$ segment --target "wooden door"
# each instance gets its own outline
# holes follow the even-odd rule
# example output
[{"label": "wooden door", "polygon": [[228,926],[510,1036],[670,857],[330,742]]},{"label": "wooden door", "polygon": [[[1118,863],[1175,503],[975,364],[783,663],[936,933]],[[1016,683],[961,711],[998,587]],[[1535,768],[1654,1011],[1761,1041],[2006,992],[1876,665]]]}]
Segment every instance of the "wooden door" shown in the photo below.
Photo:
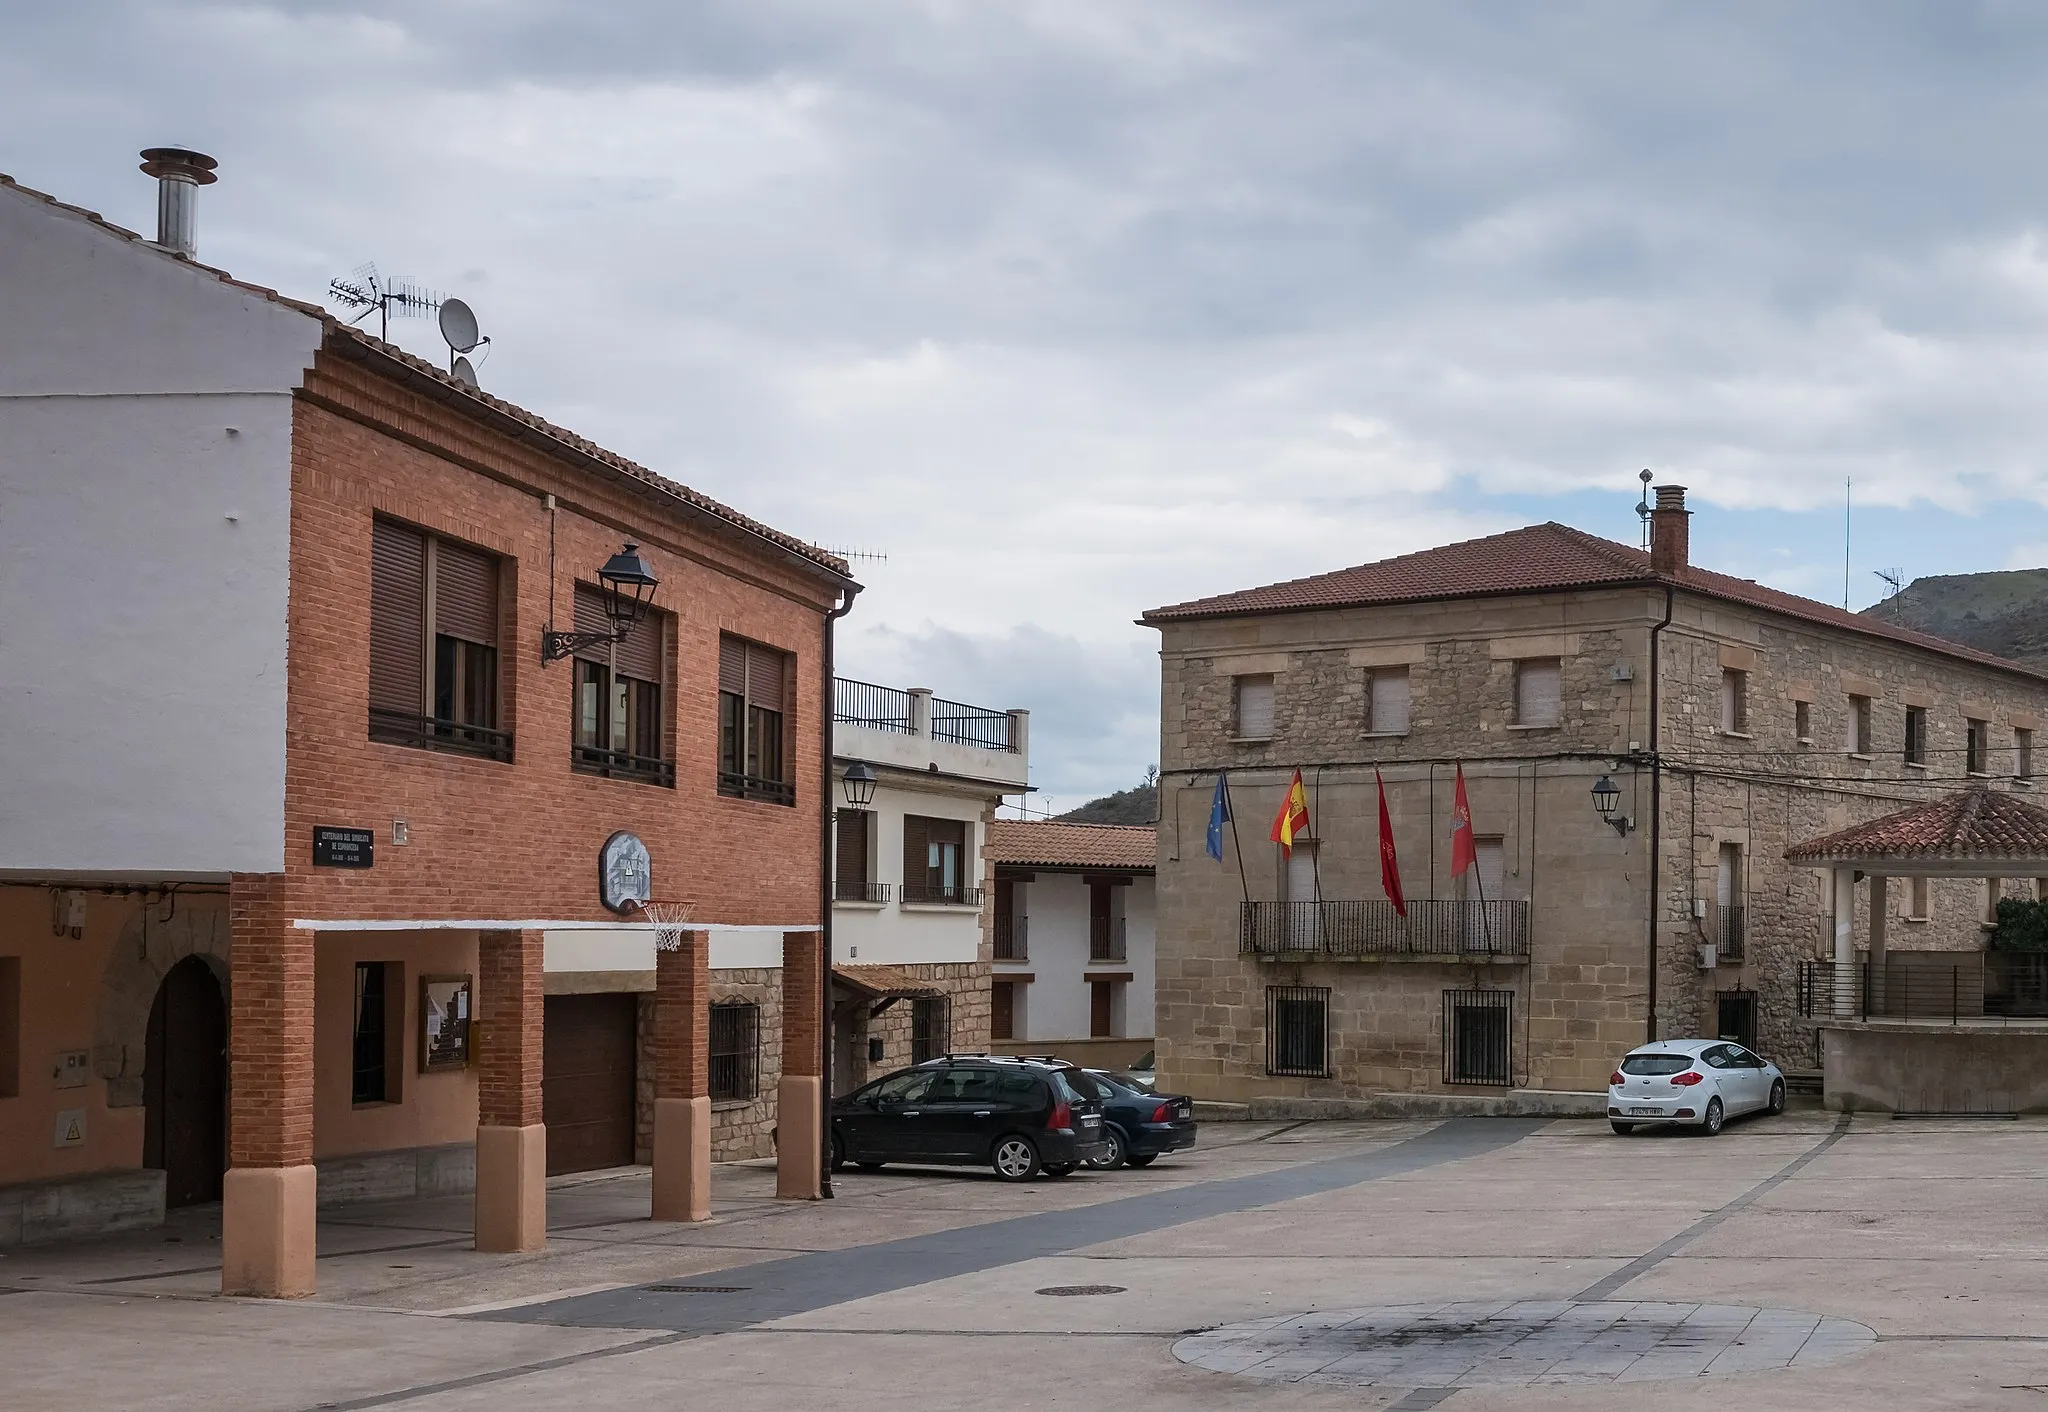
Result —
[{"label": "wooden door", "polygon": [[634,1161],[637,997],[630,993],[552,996],[545,999],[544,1027],[543,1119],[547,1130],[547,1170],[549,1175],[627,1165]]},{"label": "wooden door", "polygon": [[221,989],[206,961],[190,956],[165,975],[152,1007],[146,1039],[144,1165],[166,1172],[166,1205],[172,1208],[221,1200],[226,1151],[227,1017]]}]

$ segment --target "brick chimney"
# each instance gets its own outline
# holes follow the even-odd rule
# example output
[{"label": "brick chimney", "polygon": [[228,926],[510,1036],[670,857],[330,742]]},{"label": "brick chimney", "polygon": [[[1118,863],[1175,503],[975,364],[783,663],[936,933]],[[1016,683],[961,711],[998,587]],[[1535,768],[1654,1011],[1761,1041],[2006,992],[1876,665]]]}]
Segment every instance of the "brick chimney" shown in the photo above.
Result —
[{"label": "brick chimney", "polygon": [[1685,506],[1685,486],[1666,485],[1656,487],[1654,508],[1651,515],[1651,554],[1653,570],[1660,575],[1677,575],[1689,565],[1689,512]]}]

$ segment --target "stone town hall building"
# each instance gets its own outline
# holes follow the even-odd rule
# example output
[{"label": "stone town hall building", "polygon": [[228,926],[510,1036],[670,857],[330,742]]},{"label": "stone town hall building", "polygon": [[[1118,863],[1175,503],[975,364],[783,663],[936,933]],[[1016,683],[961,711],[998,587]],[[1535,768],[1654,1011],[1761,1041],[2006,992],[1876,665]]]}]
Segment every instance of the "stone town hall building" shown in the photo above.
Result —
[{"label": "stone town hall building", "polygon": [[[1162,635],[1162,814],[1159,829],[1156,1036],[1161,1082],[1210,1099],[1359,1098],[1386,1092],[1499,1098],[1503,1090],[1599,1091],[1623,1050],[1649,1036],[1732,1035],[1794,1067],[1815,1063],[1813,1034],[1796,1023],[1799,961],[1831,952],[1831,892],[1812,869],[1785,860],[1788,846],[1972,783],[2019,791],[2034,787],[2034,737],[2048,715],[2048,676],[1999,658],[1690,564],[1683,488],[1659,487],[1648,552],[1549,523],[1314,577],[1160,608],[1143,618]],[[1981,950],[1998,884],[1947,877],[1892,890],[1891,951]],[[1308,785],[1314,837],[1285,860],[1267,834],[1292,770]],[[1399,919],[1381,888],[1375,771],[1383,777],[1410,915]],[[1449,877],[1454,768],[1463,763],[1479,853],[1471,874]],[[1220,864],[1205,853],[1205,830],[1218,773],[1227,773],[1236,821]]]}]

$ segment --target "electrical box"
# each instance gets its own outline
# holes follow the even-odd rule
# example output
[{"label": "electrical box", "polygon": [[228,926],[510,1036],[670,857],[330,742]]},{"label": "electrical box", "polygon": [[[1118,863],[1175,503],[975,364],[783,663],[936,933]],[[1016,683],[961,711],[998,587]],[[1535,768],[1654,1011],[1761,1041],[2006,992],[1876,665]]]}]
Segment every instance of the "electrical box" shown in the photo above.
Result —
[{"label": "electrical box", "polygon": [[1698,947],[1699,966],[1701,970],[1712,970],[1716,968],[1718,959],[1718,948],[1712,944],[1705,944]]},{"label": "electrical box", "polygon": [[1694,919],[1704,919],[1707,914],[1707,905],[1705,899],[1695,898],[1692,905]]},{"label": "electrical box", "polygon": [[60,1051],[53,1063],[52,1086],[56,1088],[74,1088],[86,1086],[91,1071],[89,1050]]}]

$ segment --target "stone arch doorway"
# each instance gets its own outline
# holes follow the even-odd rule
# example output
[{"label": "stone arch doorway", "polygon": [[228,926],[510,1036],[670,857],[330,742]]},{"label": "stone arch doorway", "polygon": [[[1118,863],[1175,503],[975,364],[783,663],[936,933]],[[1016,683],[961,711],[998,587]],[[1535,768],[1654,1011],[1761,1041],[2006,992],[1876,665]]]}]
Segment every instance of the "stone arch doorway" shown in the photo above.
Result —
[{"label": "stone arch doorway", "polygon": [[158,989],[148,1018],[144,1075],[145,1132],[143,1165],[166,1173],[166,1206],[172,1208],[220,1200],[226,1159],[227,1011],[220,985],[205,959],[191,955],[170,968]]}]

